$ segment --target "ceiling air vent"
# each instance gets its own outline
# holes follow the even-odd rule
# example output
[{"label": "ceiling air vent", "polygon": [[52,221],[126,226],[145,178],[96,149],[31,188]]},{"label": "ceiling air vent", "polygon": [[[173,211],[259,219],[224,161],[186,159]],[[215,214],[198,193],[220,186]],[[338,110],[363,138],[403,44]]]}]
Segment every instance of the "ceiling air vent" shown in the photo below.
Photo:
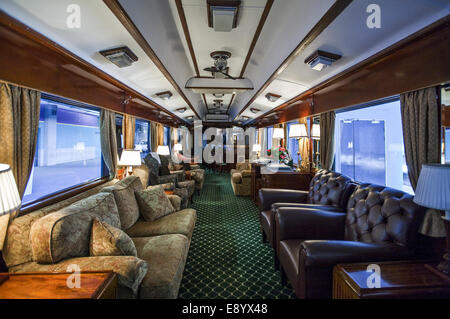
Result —
[{"label": "ceiling air vent", "polygon": [[236,28],[239,8],[241,1],[229,1],[207,0],[208,10],[208,21],[209,27],[213,28],[217,32],[230,32],[234,28]]},{"label": "ceiling air vent", "polygon": [[206,121],[221,122],[228,122],[229,120],[229,115],[225,114],[206,114],[205,119]]}]

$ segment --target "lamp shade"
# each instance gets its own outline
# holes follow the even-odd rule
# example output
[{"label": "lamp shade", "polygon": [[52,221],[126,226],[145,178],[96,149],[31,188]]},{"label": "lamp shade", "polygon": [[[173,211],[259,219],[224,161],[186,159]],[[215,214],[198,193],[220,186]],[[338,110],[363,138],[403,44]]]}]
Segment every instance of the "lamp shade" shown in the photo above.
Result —
[{"label": "lamp shade", "polygon": [[282,128],[274,128],[273,130],[273,134],[272,138],[276,139],[276,138],[280,139],[284,138],[284,129]]},{"label": "lamp shade", "polygon": [[123,151],[120,159],[118,165],[123,166],[140,166],[142,162],[141,160],[140,151],[138,150],[131,150],[125,149]]},{"label": "lamp shade", "polygon": [[159,145],[157,149],[157,153],[160,155],[170,155],[170,151],[168,146]]},{"label": "lamp shade", "polygon": [[450,165],[432,164],[422,165],[422,167],[415,193],[414,202],[422,206],[439,210],[446,210],[446,219],[450,219],[449,212],[450,214]]},{"label": "lamp shade", "polygon": [[11,170],[10,166],[6,164],[0,164],[0,215],[10,214],[20,208],[21,204],[21,200],[18,192],[17,185]]},{"label": "lamp shade", "polygon": [[182,151],[182,144],[177,143],[177,144],[174,145],[174,150],[177,151]]},{"label": "lamp shade", "polygon": [[308,137],[306,126],[305,124],[294,124],[290,126],[289,131],[289,138],[303,138]]},{"label": "lamp shade", "polygon": [[259,144],[254,144],[253,147],[253,152],[260,152],[261,150],[261,145]]},{"label": "lamp shade", "polygon": [[314,124],[312,125],[311,134],[311,138],[314,139],[320,139],[320,125],[318,124]]}]

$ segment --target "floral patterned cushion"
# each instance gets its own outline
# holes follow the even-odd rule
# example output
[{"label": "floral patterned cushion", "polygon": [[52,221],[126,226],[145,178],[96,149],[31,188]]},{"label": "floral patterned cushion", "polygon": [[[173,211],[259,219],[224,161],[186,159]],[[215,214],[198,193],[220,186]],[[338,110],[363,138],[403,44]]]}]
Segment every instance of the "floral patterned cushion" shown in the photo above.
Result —
[{"label": "floral patterned cushion", "polygon": [[135,191],[142,190],[142,184],[138,176],[130,176],[112,186],[106,187],[102,189],[102,192],[112,193],[114,196],[120,218],[121,227],[113,226],[125,230],[129,228],[134,225],[139,218],[139,207],[135,198],[134,193]]},{"label": "floral patterned cushion", "polygon": [[89,247],[90,233],[93,219],[97,218],[103,222],[120,229],[120,222],[113,195],[106,193],[100,193],[82,200],[60,210],[45,216],[39,219],[32,224],[30,232],[30,237],[32,250],[33,260],[39,263],[56,263],[66,258],[75,257],[89,256]]},{"label": "floral patterned cushion", "polygon": [[142,215],[146,221],[153,221],[174,212],[175,210],[170,201],[167,195],[165,194],[163,186],[160,185],[152,187],[149,187],[145,190],[136,192],[135,194]]},{"label": "floral patterned cushion", "polygon": [[93,220],[91,235],[90,246],[90,256],[137,256],[136,248],[132,240],[126,233],[119,229],[105,223],[103,223],[97,219]]}]

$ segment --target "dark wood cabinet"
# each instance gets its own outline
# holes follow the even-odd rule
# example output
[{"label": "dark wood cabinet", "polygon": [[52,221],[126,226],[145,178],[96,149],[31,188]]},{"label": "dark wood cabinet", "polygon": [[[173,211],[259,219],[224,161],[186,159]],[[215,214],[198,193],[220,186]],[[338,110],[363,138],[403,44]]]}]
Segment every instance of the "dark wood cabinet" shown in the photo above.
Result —
[{"label": "dark wood cabinet", "polygon": [[253,202],[258,206],[258,195],[259,189],[264,188],[273,188],[288,189],[301,190],[308,191],[310,182],[312,178],[311,173],[297,172],[296,171],[290,172],[280,172],[268,174],[261,173],[261,168],[265,165],[261,164],[252,163],[252,177],[251,194]]}]

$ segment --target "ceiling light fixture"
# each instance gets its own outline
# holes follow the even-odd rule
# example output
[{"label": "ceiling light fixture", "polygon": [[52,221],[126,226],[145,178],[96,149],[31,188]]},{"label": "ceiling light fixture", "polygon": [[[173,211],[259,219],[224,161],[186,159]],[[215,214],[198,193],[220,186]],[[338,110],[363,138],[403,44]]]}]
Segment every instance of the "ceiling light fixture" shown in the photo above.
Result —
[{"label": "ceiling light fixture", "polygon": [[214,93],[213,96],[217,98],[221,98],[225,95],[224,94],[218,93]]},{"label": "ceiling light fixture", "polygon": [[187,109],[186,107],[184,107],[176,109],[176,111],[180,113],[184,113]]},{"label": "ceiling light fixture", "polygon": [[137,62],[138,58],[128,47],[125,46],[121,47],[99,51],[100,54],[120,68],[129,67],[133,62]]},{"label": "ceiling light fixture", "polygon": [[341,58],[341,56],[339,55],[323,51],[317,50],[304,61],[306,65],[307,64],[313,69],[319,71],[320,71],[327,67],[332,65],[332,63],[333,63]]},{"label": "ceiling light fixture", "polygon": [[207,0],[208,12],[208,23],[209,27],[214,28],[214,31],[219,32],[230,32],[232,29],[237,27],[237,20],[238,16],[239,8],[241,1],[237,0],[229,1],[228,2],[213,0]]},{"label": "ceiling light fixture", "polygon": [[194,116],[189,116],[185,117],[186,120],[190,120],[194,119]]},{"label": "ceiling light fixture", "polygon": [[250,111],[255,114],[261,111],[260,109],[255,108],[251,108]]},{"label": "ceiling light fixture", "polygon": [[163,91],[165,92],[156,93],[156,97],[157,96],[162,99],[165,100],[169,100],[172,96],[173,94],[169,91]]},{"label": "ceiling light fixture", "polygon": [[267,93],[265,96],[267,100],[271,102],[276,102],[280,97],[281,99],[281,95],[279,95],[271,93]]}]

